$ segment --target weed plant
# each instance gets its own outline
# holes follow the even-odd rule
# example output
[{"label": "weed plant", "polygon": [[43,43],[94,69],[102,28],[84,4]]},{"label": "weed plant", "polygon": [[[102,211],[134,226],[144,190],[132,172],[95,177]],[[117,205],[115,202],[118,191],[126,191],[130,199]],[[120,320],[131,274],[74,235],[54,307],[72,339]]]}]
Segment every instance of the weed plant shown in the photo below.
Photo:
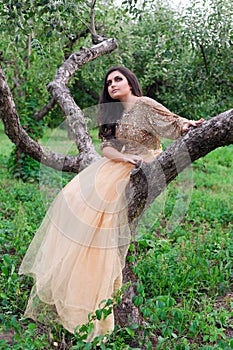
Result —
[{"label": "weed plant", "polygon": [[[232,158],[233,146],[218,149],[193,164],[194,184],[191,200],[180,222],[171,228],[168,224],[177,199],[181,195],[179,191],[179,179],[171,183],[166,193],[163,210],[159,210],[162,200],[160,196],[145,214],[139,226],[136,241],[131,244],[128,258],[137,277],[137,294],[133,298],[133,302],[139,309],[144,318],[144,327],[130,323],[123,328],[116,326],[115,331],[104,339],[98,336],[93,343],[84,342],[92,327],[91,321],[78,329],[75,335],[71,335],[60,326],[54,324],[47,326],[22,318],[32,282],[29,278],[18,276],[18,268],[27,248],[45,213],[58,187],[62,186],[69,180],[69,176],[58,176],[53,170],[45,172],[43,186],[36,182],[31,183],[11,178],[8,174],[7,164],[11,149],[10,142],[4,134],[1,125],[0,136],[1,153],[0,158],[1,187],[0,191],[1,209],[0,243],[1,251],[1,285],[0,293],[1,303],[0,316],[1,322],[0,349],[86,349],[122,349],[188,350],[195,349],[210,350],[214,349],[225,350],[233,349],[233,287],[232,272],[233,244],[233,206],[232,183],[233,175]],[[105,307],[101,305],[92,318],[106,317],[113,304],[107,300]],[[51,195],[43,198],[43,190]],[[138,334],[144,335],[140,339],[136,339]],[[138,347],[132,347],[134,340]]]}]

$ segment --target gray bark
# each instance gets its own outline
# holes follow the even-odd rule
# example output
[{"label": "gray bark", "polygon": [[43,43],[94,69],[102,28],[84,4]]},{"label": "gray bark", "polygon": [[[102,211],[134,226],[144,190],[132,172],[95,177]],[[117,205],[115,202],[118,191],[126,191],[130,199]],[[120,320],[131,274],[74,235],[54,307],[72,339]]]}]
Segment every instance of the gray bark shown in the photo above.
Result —
[{"label": "gray bark", "polygon": [[93,46],[89,49],[85,48],[81,48],[80,52],[77,52],[71,55],[56,72],[54,80],[48,86],[48,90],[50,91],[53,98],[60,106],[67,118],[70,127],[76,136],[76,142],[79,152],[78,156],[69,156],[46,150],[43,146],[38,143],[29,136],[20,124],[20,120],[15,105],[14,100],[8,85],[2,68],[0,68],[0,116],[4,124],[5,132],[13,143],[22,151],[41,163],[54,168],[54,169],[77,173],[94,161],[100,158],[94,147],[90,136],[87,127],[83,113],[73,99],[67,86],[70,80],[78,69],[84,64],[112,51],[117,48],[117,43],[115,39],[108,39],[103,42]]},{"label": "gray bark", "polygon": [[108,39],[96,45],[89,49],[83,47],[80,51],[73,54],[69,57],[57,71],[53,81],[48,84],[48,90],[59,105],[67,117],[67,121],[69,126],[73,132],[79,153],[81,155],[79,161],[80,169],[83,169],[93,161],[100,158],[95,149],[88,131],[86,122],[82,111],[74,101],[67,86],[70,80],[78,69],[85,64],[103,55],[112,51],[117,48],[117,42],[113,39]]},{"label": "gray bark", "polygon": [[129,209],[129,218],[132,223],[153,201],[165,188],[173,179],[193,162],[219,147],[233,144],[233,109],[216,116],[196,127],[191,128],[183,137],[174,142],[151,163],[144,164],[131,176],[131,180],[128,187]]}]

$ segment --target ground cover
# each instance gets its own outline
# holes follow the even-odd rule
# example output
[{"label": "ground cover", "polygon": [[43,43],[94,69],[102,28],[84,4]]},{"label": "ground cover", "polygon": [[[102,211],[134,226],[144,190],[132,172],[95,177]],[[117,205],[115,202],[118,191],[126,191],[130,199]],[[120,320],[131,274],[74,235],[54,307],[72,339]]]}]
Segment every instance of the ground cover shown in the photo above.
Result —
[{"label": "ground cover", "polygon": [[[154,202],[142,219],[135,239],[136,243],[131,245],[129,258],[134,272],[138,279],[137,285],[138,295],[134,297],[134,302],[144,316],[145,322],[141,331],[146,336],[139,348],[173,350],[204,349],[202,350],[222,349],[226,350],[233,349],[233,287],[232,270],[233,248],[233,201],[232,188],[233,172],[232,159],[233,145],[216,150],[193,164],[192,168],[171,184],[166,192]],[[0,200],[1,204],[0,239],[1,258],[0,311],[0,349],[118,349],[134,349],[131,345],[136,336],[138,325],[132,324],[116,330],[106,344],[99,339],[92,345],[82,342],[82,336],[88,329],[89,325],[75,336],[71,336],[59,326],[53,325],[49,327],[24,319],[23,315],[31,284],[31,279],[18,276],[18,267],[32,238],[42,219],[49,204],[57,191],[69,180],[70,176],[57,174],[55,171],[42,169],[40,182],[27,183],[11,178],[7,169],[11,144],[0,126]],[[48,129],[42,142],[55,146],[61,150],[68,147],[70,152],[75,152],[71,145],[67,147],[67,137],[64,130],[58,131],[59,135],[52,139]],[[96,142],[96,132],[92,132]]]}]

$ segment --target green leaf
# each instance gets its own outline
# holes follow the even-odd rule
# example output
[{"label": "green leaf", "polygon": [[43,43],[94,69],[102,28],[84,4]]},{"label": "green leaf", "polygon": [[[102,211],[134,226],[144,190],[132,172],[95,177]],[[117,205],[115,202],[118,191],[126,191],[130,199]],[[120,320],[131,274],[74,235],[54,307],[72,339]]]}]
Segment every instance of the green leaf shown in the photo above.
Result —
[{"label": "green leaf", "polygon": [[36,329],[37,327],[38,326],[34,323],[29,323],[27,327],[28,329],[28,330],[32,331]]},{"label": "green leaf", "polygon": [[96,310],[95,313],[98,320],[100,320],[102,316],[103,311],[100,309],[98,310]]},{"label": "green leaf", "polygon": [[136,334],[135,333],[131,328],[126,327],[125,329],[128,334],[132,337]]}]

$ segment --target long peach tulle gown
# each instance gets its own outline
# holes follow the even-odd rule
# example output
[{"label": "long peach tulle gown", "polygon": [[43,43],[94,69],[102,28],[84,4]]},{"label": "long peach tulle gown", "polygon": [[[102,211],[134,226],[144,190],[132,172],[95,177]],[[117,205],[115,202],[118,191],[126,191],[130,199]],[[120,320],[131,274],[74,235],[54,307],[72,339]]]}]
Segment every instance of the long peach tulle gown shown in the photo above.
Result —
[{"label": "long peach tulle gown", "polygon": [[[34,278],[34,283],[25,313],[26,317],[46,323],[49,320],[62,324],[72,334],[77,325],[82,325],[88,321],[88,315],[98,309],[101,301],[112,298],[114,294],[122,285],[122,271],[130,240],[130,230],[127,217],[128,211],[125,195],[125,189],[128,183],[131,169],[135,166],[129,163],[117,162],[103,158],[88,167],[72,179],[57,196],[47,213],[40,227],[32,241],[22,262],[19,273],[29,275]],[[102,147],[109,146],[115,147],[122,152],[141,155],[146,160],[153,160],[161,151],[160,137],[175,139],[181,135],[183,123],[187,120],[172,113],[155,101],[146,97],[140,97],[130,110],[123,114],[116,127],[116,139],[102,142]],[[94,329],[88,340],[93,340],[95,336],[113,331],[114,325],[114,317],[113,312],[104,320],[95,320]]]}]

